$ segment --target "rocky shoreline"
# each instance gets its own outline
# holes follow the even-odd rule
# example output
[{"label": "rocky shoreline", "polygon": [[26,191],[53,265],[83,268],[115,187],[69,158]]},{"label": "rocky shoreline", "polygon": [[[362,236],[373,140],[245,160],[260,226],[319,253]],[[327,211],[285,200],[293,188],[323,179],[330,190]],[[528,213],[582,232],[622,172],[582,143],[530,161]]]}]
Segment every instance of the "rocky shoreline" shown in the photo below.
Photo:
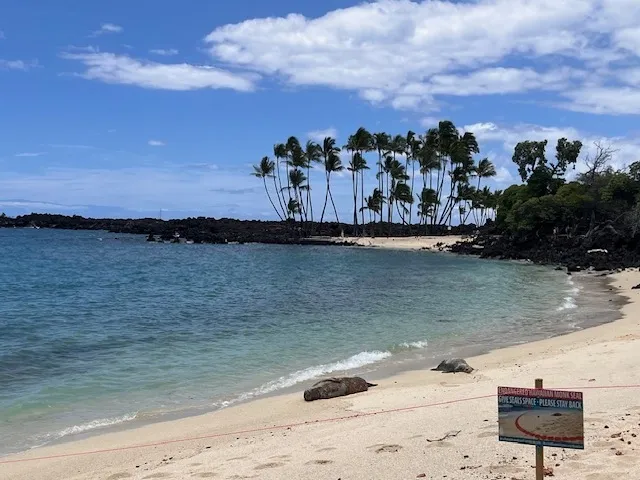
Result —
[{"label": "rocky shoreline", "polygon": [[575,272],[584,270],[609,271],[627,268],[640,267],[640,246],[637,241],[620,234],[611,224],[596,228],[587,235],[570,236],[562,235],[543,237],[526,237],[502,235],[493,235],[489,233],[482,233],[471,240],[455,244],[450,249],[453,253],[479,256],[481,258],[487,258],[530,261],[534,263],[566,267],[568,272]]},{"label": "rocky shoreline", "polygon": [[[313,230],[313,236],[308,236],[299,223],[287,222],[206,218],[202,217],[173,220],[145,219],[96,219],[73,216],[42,214],[32,214],[15,217],[0,217],[0,227],[11,228],[41,228],[108,231],[114,233],[141,234],[154,241],[174,241],[218,244],[239,243],[287,244],[341,246],[359,244],[347,238],[338,242],[335,238],[352,236],[352,225],[333,223],[306,225]],[[535,263],[564,266],[570,272],[590,269],[600,271],[640,266],[640,246],[637,239],[631,239],[620,233],[610,224],[595,228],[587,235],[525,236],[497,234],[491,224],[478,230],[474,225],[429,231],[429,235],[473,235],[470,240],[457,243],[448,247],[451,252],[488,258],[531,261]],[[412,232],[407,225],[394,224],[390,227],[386,223],[366,226],[379,236],[404,237],[416,235],[418,227],[414,226]]]},{"label": "rocky shoreline", "polygon": [[[96,219],[83,217],[46,214],[31,214],[13,218],[5,216],[0,218],[0,228],[41,228],[83,230],[101,230],[113,233],[140,234],[161,241],[172,241],[177,238],[196,243],[224,244],[229,243],[300,244],[327,245],[336,245],[353,244],[348,242],[334,242],[335,237],[348,237],[353,235],[353,226],[341,223],[306,224],[290,221],[275,221],[241,220],[224,218],[218,219],[206,217],[166,220],[149,218],[141,219]],[[394,224],[389,227],[387,223],[365,226],[367,233],[374,233],[381,236],[403,237],[416,234],[418,227],[413,225],[413,231],[406,225]],[[474,226],[453,227],[450,232],[444,228],[432,230],[429,234],[468,234],[474,231]]]}]

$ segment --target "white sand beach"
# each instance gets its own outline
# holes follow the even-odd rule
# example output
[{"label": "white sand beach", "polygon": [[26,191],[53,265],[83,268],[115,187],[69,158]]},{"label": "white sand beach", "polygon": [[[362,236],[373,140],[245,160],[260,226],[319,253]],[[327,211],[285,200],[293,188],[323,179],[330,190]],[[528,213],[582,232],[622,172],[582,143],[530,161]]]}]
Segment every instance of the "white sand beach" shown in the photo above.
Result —
[{"label": "white sand beach", "polygon": [[[532,387],[536,378],[544,378],[545,388],[576,388],[584,392],[585,451],[545,448],[546,465],[554,469],[554,479],[613,480],[638,478],[640,465],[640,291],[631,288],[640,282],[640,273],[634,270],[612,275],[612,285],[631,301],[622,308],[624,316],[620,321],[541,341],[503,349],[466,360],[478,370],[471,374],[445,374],[424,369],[387,378],[367,392],[337,399],[305,403],[301,393],[262,399],[209,414],[107,434],[0,458],[0,478],[5,480],[136,479],[258,478],[263,479],[376,479],[395,480],[416,478],[439,479],[533,479],[534,447],[498,442],[496,390],[498,386]],[[382,238],[376,241],[409,244]]]},{"label": "white sand beach", "polygon": [[446,250],[451,246],[458,242],[463,241],[466,237],[458,235],[448,235],[444,236],[387,237],[334,237],[335,242],[347,242],[354,243],[360,246],[379,248],[387,248],[409,250]]}]

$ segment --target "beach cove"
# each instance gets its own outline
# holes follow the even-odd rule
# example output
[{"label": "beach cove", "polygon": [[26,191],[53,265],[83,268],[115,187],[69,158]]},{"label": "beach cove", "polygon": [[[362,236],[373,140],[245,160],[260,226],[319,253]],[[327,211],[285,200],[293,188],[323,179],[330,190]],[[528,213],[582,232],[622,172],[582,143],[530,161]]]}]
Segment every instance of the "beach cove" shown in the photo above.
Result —
[{"label": "beach cove", "polygon": [[634,435],[640,435],[640,402],[636,400],[640,376],[636,370],[640,332],[637,300],[640,292],[631,288],[640,282],[638,271],[626,271],[609,277],[612,287],[630,300],[622,309],[623,318],[615,322],[540,341],[497,350],[467,360],[478,370],[470,375],[448,375],[421,369],[378,380],[379,386],[361,394],[327,401],[304,403],[299,392],[260,399],[207,414],[105,434],[0,458],[0,473],[3,478],[24,479],[224,478],[334,478],[351,479],[386,478],[390,479],[415,478],[425,473],[425,478],[532,478],[533,448],[497,442],[497,408],[495,394],[497,385],[532,387],[534,378],[545,378],[545,388],[575,388],[584,391],[586,450],[582,452],[546,449],[546,464],[553,467],[555,478],[587,478],[591,480],[625,478],[639,467]]}]

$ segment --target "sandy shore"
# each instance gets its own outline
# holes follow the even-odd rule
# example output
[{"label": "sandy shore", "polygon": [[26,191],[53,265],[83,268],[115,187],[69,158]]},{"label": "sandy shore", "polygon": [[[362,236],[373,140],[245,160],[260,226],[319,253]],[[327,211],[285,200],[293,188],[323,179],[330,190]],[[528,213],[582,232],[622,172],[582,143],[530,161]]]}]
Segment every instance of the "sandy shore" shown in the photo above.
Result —
[{"label": "sandy shore", "polygon": [[[92,479],[170,479],[219,478],[303,479],[314,478],[351,480],[358,479],[533,479],[534,447],[498,442],[496,386],[530,387],[536,377],[543,378],[547,388],[577,388],[584,392],[585,451],[545,448],[546,464],[554,469],[554,478],[596,480],[637,478],[640,467],[640,365],[640,290],[630,289],[640,282],[640,272],[630,271],[612,276],[612,286],[630,299],[619,321],[551,339],[494,351],[468,360],[478,370],[472,374],[442,374],[425,370],[401,374],[383,381],[369,392],[334,400],[305,403],[300,394],[268,398],[202,416],[155,424],[0,458],[0,479]],[[636,388],[603,388],[635,384]]]},{"label": "sandy shore", "polygon": [[378,248],[388,248],[408,250],[445,250],[452,245],[467,238],[459,235],[449,235],[445,236],[431,236],[409,237],[334,237],[334,241],[338,243],[346,242],[353,243],[362,246]]}]

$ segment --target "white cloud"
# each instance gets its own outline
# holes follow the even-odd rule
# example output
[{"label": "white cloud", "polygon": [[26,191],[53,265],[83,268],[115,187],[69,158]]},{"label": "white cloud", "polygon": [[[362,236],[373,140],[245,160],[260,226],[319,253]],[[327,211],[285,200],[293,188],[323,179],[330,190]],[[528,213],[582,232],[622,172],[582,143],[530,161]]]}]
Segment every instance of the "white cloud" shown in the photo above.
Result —
[{"label": "white cloud", "polygon": [[151,49],[149,52],[152,54],[163,56],[173,56],[178,54],[180,52],[176,49]]},{"label": "white cloud", "polygon": [[336,129],[332,127],[326,129],[320,130],[316,130],[308,132],[307,135],[308,138],[317,142],[322,142],[325,137],[331,137],[335,139],[338,137],[338,133]]},{"label": "white cloud", "polygon": [[[613,61],[638,62],[632,54],[640,52],[640,9],[636,0],[537,0],[478,0],[474,2],[389,0],[379,0],[332,11],[318,18],[307,18],[298,14],[249,20],[216,28],[205,39],[215,60],[266,75],[278,77],[293,85],[319,85],[358,92],[359,97],[373,103],[386,102],[398,109],[414,109],[435,108],[439,95],[484,95],[542,91],[551,96],[559,107],[587,110],[596,113],[640,113],[640,105],[619,106],[627,93],[640,95],[637,84],[630,92],[615,89],[586,105],[576,92],[594,83],[613,88],[617,82],[609,76],[600,77],[594,66],[611,67]],[[574,67],[548,67],[554,64],[570,64]]]},{"label": "white cloud", "polygon": [[93,32],[90,36],[94,37],[99,36],[105,34],[120,33],[123,31],[123,27],[115,24],[110,23],[106,23],[101,25],[100,29]]},{"label": "white cloud", "polygon": [[[516,183],[516,179],[509,170],[504,166],[496,168],[496,176],[491,179],[499,184],[510,185]],[[519,178],[517,181],[519,182]]]},{"label": "white cloud", "polygon": [[153,139],[148,141],[148,145],[153,146],[164,146],[166,145],[165,142],[158,140],[153,140]]},{"label": "white cloud", "polygon": [[246,92],[254,90],[255,75],[239,74],[209,66],[198,66],[184,63],[180,64],[166,64],[134,59],[125,55],[118,55],[110,53],[64,53],[62,58],[81,61],[86,67],[86,71],[79,75],[84,78],[114,84],[136,85],[144,88],[161,89],[182,91],[209,88],[219,89],[223,88]]},{"label": "white cloud", "polygon": [[41,156],[46,154],[46,152],[21,152],[23,153],[18,153],[13,156],[17,157],[36,157]]},{"label": "white cloud", "polygon": [[37,60],[30,61],[16,60],[8,60],[0,59],[0,70],[12,70],[27,71],[32,69],[38,67],[38,63]]},{"label": "white cloud", "polygon": [[592,87],[580,88],[566,93],[566,96],[573,102],[560,104],[568,109],[583,112],[598,114],[640,114],[640,89],[636,83],[633,87]]}]

